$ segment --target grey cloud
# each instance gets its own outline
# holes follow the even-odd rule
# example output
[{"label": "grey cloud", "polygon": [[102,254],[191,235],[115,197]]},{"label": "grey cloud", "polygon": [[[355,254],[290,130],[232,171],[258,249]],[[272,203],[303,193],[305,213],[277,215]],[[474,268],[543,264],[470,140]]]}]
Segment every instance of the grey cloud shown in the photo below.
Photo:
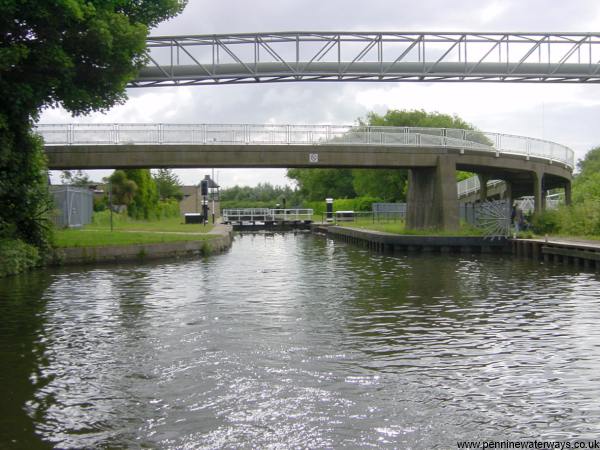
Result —
[{"label": "grey cloud", "polygon": [[[589,31],[584,28],[600,18],[600,9],[597,0],[576,0],[569,2],[552,2],[545,0],[453,0],[394,1],[374,0],[369,2],[348,0],[283,0],[276,2],[268,0],[218,2],[201,0],[191,0],[183,14],[151,31],[153,35],[200,34],[246,32],[323,30],[388,31]],[[364,117],[368,110],[356,102],[356,94],[372,88],[384,89],[391,85],[344,83],[290,83],[286,84],[260,84],[151,89],[133,89],[129,91],[130,103],[104,115],[93,115],[78,121],[128,121],[240,123],[352,123],[359,117]],[[575,147],[579,158],[588,149],[600,143],[595,131],[600,108],[596,106],[581,107],[567,100],[556,104],[552,102],[552,89],[561,89],[550,85],[544,118],[545,137]],[[495,113],[492,104],[488,113],[477,114],[458,104],[455,112],[482,129],[536,136],[541,129],[539,105],[524,105],[516,102],[514,113]],[[254,181],[282,180],[280,171],[276,177],[273,172],[255,173]],[[591,87],[581,92],[589,99],[600,99],[600,91]],[[149,95],[158,108],[142,108]],[[239,172],[223,173],[224,180],[232,179]],[[372,107],[383,113],[388,105],[383,104]],[[191,182],[194,172],[185,172],[186,182]],[[244,172],[243,180],[253,179]],[[449,92],[455,88],[451,85],[446,85]],[[65,122],[74,120],[65,115]]]}]

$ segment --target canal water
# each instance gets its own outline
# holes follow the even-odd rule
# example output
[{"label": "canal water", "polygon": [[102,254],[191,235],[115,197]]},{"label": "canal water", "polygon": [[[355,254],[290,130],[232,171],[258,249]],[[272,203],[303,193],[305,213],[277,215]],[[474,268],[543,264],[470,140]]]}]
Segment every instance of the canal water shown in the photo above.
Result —
[{"label": "canal water", "polygon": [[500,256],[428,255],[385,256],[307,233],[238,235],[229,253],[198,260],[42,271],[0,281],[1,448],[273,448],[372,447],[413,449],[454,448],[459,440],[591,439],[600,437],[600,282],[597,275]]}]

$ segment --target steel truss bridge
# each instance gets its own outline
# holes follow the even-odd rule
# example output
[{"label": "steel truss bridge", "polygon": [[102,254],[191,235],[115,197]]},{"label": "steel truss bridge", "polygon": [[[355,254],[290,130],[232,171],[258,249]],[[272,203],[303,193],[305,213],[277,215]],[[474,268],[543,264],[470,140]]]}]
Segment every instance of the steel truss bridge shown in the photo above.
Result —
[{"label": "steel truss bridge", "polygon": [[267,82],[313,81],[361,81],[398,82],[402,81],[453,82],[467,81],[486,82],[600,83],[600,33],[504,33],[380,32],[282,32],[212,35],[152,37],[147,39],[148,61],[128,87],[173,86]]}]

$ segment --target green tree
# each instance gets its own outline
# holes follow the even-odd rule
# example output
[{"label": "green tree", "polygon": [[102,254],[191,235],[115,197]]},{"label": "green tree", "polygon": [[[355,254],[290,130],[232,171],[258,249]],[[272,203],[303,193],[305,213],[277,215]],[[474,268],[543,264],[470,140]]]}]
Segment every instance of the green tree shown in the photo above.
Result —
[{"label": "green tree", "polygon": [[575,177],[573,184],[573,193],[572,195],[574,203],[582,203],[587,200],[592,201],[600,201],[600,147],[596,147],[588,152],[583,159],[578,161],[577,166],[579,172]]},{"label": "green tree", "polygon": [[128,214],[135,219],[150,219],[155,216],[158,208],[158,192],[156,184],[152,177],[149,169],[128,169],[123,171],[128,179],[134,182],[138,188],[134,195],[133,200],[128,206]]},{"label": "green tree", "polygon": [[84,173],[82,170],[78,170],[74,173],[69,170],[63,170],[61,174],[61,180],[64,184],[81,187],[86,187],[93,183],[90,179],[88,174]]},{"label": "green tree", "polygon": [[[406,198],[408,174],[406,170],[390,169],[354,169],[353,174],[353,184],[358,196],[369,196],[380,197],[388,201],[404,201]],[[435,112],[429,113],[422,110],[388,110],[383,116],[372,112],[367,115],[366,121],[360,121],[362,125],[381,126],[440,128],[474,129],[469,124],[459,117]],[[464,178],[466,173],[457,172],[457,179]],[[467,177],[472,175],[467,173]]]},{"label": "green tree", "polygon": [[170,169],[158,169],[156,173],[153,174],[153,179],[156,184],[160,200],[165,200],[174,199],[180,202],[183,198],[183,193],[181,189],[181,183],[177,175]]},{"label": "green tree", "polygon": [[[389,202],[406,200],[408,171],[399,169],[290,169],[286,172],[288,177],[296,181],[301,193],[308,200],[321,200],[326,197],[343,198],[351,198],[357,195],[381,198]],[[386,114],[380,115],[373,112],[369,113],[365,120],[359,119],[359,126],[385,126],[474,129],[470,125],[459,117],[435,112],[429,113],[422,110],[389,110]],[[457,180],[473,175],[465,172],[457,172]]]},{"label": "green tree", "polygon": [[339,198],[354,198],[356,194],[353,184],[353,175],[351,169],[287,169],[287,177],[296,181],[301,195],[308,200],[322,200],[328,197]]},{"label": "green tree", "polygon": [[138,187],[135,181],[129,179],[123,170],[116,170],[108,179],[112,193],[112,203],[115,205],[127,205],[131,204],[138,190]]},{"label": "green tree", "polygon": [[275,207],[278,203],[282,208],[285,199],[286,208],[300,207],[302,201],[297,190],[293,189],[288,186],[274,186],[269,183],[259,183],[256,187],[240,186],[237,185],[220,191],[220,200],[223,208],[258,207]]},{"label": "green tree", "polygon": [[182,11],[185,0],[3,0],[0,20],[0,180],[0,237],[21,238],[42,248],[47,241],[48,222],[46,213],[49,203],[45,160],[41,141],[32,134],[32,126],[42,108],[61,105],[74,114],[105,110],[126,100],[125,85],[145,62],[145,40],[149,28]]}]

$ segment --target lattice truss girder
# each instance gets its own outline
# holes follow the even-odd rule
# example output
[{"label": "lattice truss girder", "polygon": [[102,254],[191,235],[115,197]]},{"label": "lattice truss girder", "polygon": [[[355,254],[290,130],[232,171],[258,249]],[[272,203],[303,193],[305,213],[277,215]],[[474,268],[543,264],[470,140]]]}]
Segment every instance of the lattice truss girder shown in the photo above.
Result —
[{"label": "lattice truss girder", "polygon": [[148,38],[148,64],[130,85],[134,87],[161,85],[182,85],[290,81],[497,81],[512,82],[600,82],[600,33],[331,33],[302,32],[220,35],[155,37]]}]

